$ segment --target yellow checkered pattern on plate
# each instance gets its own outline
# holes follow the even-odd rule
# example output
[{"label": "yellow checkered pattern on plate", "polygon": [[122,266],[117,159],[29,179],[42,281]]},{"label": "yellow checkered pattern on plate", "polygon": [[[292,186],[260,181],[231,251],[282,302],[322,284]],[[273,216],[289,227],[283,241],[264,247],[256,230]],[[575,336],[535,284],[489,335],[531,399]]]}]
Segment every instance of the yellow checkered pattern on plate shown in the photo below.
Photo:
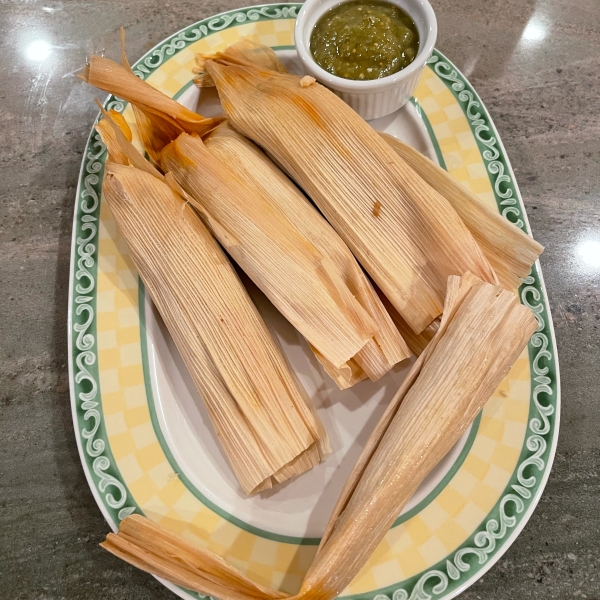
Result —
[{"label": "yellow checkered pattern on plate", "polygon": [[[106,204],[102,202],[100,220],[97,317],[98,361],[102,406],[109,443],[118,468],[134,499],[147,516],[218,553],[258,582],[292,592],[296,591],[316,551],[316,547],[283,543],[259,537],[231,523],[207,507],[185,486],[171,467],[154,431],[148,406],[141,355],[137,274]],[[528,356],[525,351],[483,411],[479,432],[463,464],[440,494],[419,513],[389,532],[367,564],[345,593],[368,592],[414,575],[436,563],[468,538],[498,500],[516,465],[523,442],[527,423],[530,389]],[[450,172],[484,200],[493,203],[493,194],[479,151],[462,110],[444,83],[427,67],[415,96],[429,119]],[[172,96],[190,81],[195,54],[225,47],[243,36],[252,35],[262,43],[281,46],[293,44],[293,20],[275,20],[246,24],[207,36],[171,58],[149,77],[148,82]]]},{"label": "yellow checkered pattern on plate", "polygon": [[426,68],[423,73],[415,97],[426,114],[429,120],[444,158],[448,172],[457,180],[468,188],[490,206],[496,210],[496,203],[492,187],[478,148],[477,143],[462,108],[446,85],[435,73],[432,68]]},{"label": "yellow checkered pattern on plate", "polygon": [[172,97],[185,85],[191,80],[191,72],[195,64],[195,54],[200,53],[208,53],[222,50],[244,37],[250,38],[262,44],[273,47],[293,45],[293,30],[295,19],[283,19],[282,20],[264,21],[249,23],[214,33],[190,45],[162,65],[147,78],[148,83],[160,89],[164,93]]}]

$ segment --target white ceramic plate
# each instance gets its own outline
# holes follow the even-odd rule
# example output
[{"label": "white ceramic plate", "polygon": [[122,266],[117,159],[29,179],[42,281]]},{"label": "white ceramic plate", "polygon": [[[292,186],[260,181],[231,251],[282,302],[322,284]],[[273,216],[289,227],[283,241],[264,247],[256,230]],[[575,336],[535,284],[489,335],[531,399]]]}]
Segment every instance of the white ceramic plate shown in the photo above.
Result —
[{"label": "white ceramic plate", "polygon": [[[402,381],[410,364],[404,362],[377,383],[363,382],[349,390],[339,391],[315,360],[304,341],[259,292],[253,292],[256,302],[262,305],[303,385],[312,397],[331,438],[334,454],[325,462],[299,478],[252,498],[244,497],[219,446],[202,403],[170,337],[139,280],[124,243],[101,196],[101,180],[106,151],[93,131],[85,152],[77,198],[73,239],[69,329],[72,402],[76,435],[86,475],[100,507],[113,529],[127,515],[137,511],[217,552],[254,579],[289,592],[296,591],[308,567],[337,496],[376,421]],[[471,428],[426,479],[370,560],[342,595],[363,599],[451,598],[475,580],[496,561],[520,531],[536,505],[550,470],[558,429],[559,383],[552,325],[538,264],[520,290],[522,301],[533,309],[539,321],[539,331]],[[439,52],[434,53],[411,103],[394,114],[371,123],[377,129],[392,133],[439,163],[486,202],[527,231],[527,219],[507,157],[484,106],[466,80]],[[140,59],[134,67],[138,75],[180,102],[208,116],[221,112],[215,90],[198,91],[191,83],[195,52],[219,49],[248,34],[277,49],[290,71],[300,70],[293,48],[293,23],[299,4],[278,4],[231,11],[192,25],[170,37]],[[111,96],[106,105],[122,111],[133,126],[131,107]],[[167,583],[181,597],[199,597]]]}]

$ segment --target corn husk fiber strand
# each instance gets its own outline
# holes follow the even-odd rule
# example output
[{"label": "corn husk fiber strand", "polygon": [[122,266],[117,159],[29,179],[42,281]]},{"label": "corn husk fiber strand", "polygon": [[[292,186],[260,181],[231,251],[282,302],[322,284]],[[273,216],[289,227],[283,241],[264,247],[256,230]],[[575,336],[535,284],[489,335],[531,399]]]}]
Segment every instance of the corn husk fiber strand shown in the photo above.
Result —
[{"label": "corn husk fiber strand", "polygon": [[133,259],[203,398],[218,436],[240,483],[247,493],[253,493],[305,471],[321,460],[330,450],[322,425],[309,406],[311,401],[290,374],[289,367],[226,257],[194,211],[162,178],[129,166],[108,162],[103,192],[120,229],[127,242]]},{"label": "corn husk fiber strand", "polygon": [[458,182],[446,171],[416,150],[392,136],[382,133],[382,137],[394,150],[405,161],[424,179],[452,205],[481,248],[498,277],[500,284],[507,289],[515,290],[521,285],[522,281],[530,272],[532,266],[543,250],[543,246],[491,208],[487,206],[474,194]]},{"label": "corn husk fiber strand", "polygon": [[[538,325],[530,309],[519,304],[517,297],[512,293],[467,274],[463,278],[451,277],[443,316],[437,333],[428,347],[419,357],[373,432],[342,492],[331,517],[317,554],[294,600],[330,600],[340,593],[357,574],[422,481],[467,429],[520,354]],[[226,572],[218,582],[233,593],[240,593],[242,585]],[[204,576],[204,566],[197,571]]]},{"label": "corn husk fiber strand", "polygon": [[[226,58],[217,60],[205,60],[205,68],[216,83],[223,107],[234,127],[267,151],[311,198],[415,333],[419,333],[442,313],[448,275],[461,275],[469,271],[490,282],[497,282],[495,274],[471,235],[447,200],[432,188],[387,145],[374,130],[339,98],[318,83],[302,88],[299,77],[227,62]],[[378,217],[372,213],[377,204]]]}]

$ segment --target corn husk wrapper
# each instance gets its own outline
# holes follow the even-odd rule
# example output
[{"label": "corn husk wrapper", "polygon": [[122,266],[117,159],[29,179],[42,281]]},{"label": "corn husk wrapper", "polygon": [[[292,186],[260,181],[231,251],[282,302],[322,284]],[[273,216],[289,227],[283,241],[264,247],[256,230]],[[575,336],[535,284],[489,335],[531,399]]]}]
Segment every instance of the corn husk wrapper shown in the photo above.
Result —
[{"label": "corn husk wrapper", "polygon": [[[227,49],[227,59],[235,64],[258,67],[282,73],[287,72],[274,51],[270,47],[264,46],[256,42],[249,38],[243,38]],[[226,56],[221,53],[214,54],[200,54],[196,55],[196,67],[192,70],[196,74],[195,81],[199,87],[214,87],[215,83],[210,76],[205,70],[205,63],[206,59],[220,58]]]},{"label": "corn husk wrapper", "polygon": [[[437,334],[416,362],[372,434],[344,488],[331,516],[316,556],[294,600],[330,600],[342,592],[369,558],[403,508],[427,475],[460,438],[505,376],[538,325],[531,311],[520,304],[515,294],[466,274],[463,278],[450,277],[444,313]],[[225,600],[273,598],[271,590],[247,589],[253,582],[228,565],[218,564],[219,570],[204,558],[206,550],[194,549],[171,533],[167,547],[161,538],[167,535],[157,526],[144,521],[145,532],[141,532],[141,517],[127,517],[117,535],[110,534],[103,546],[149,572],[156,572],[152,561],[158,562],[163,575],[172,581],[183,563],[195,576],[210,580],[210,586],[221,585],[219,597]],[[207,595],[213,589],[203,582],[191,588]],[[118,545],[119,537],[131,543],[125,556]],[[135,528],[129,525],[135,519]]]},{"label": "corn husk wrapper", "polygon": [[[437,332],[441,319],[436,319],[419,334],[415,334],[390,304],[390,315],[398,329],[405,339],[406,343],[414,354],[418,357],[424,351]],[[384,302],[384,306],[387,306],[387,302]]]},{"label": "corn husk wrapper", "polygon": [[447,172],[416,150],[390,135],[382,133],[382,137],[394,150],[405,161],[424,179],[451,204],[473,236],[496,273],[501,285],[507,289],[515,290],[521,285],[522,281],[530,272],[532,266],[543,250],[543,246],[495,211],[483,203],[478,197],[463,186]]},{"label": "corn husk wrapper", "polygon": [[[235,161],[238,172],[243,171],[244,183],[226,176],[211,180],[214,185],[228,185],[236,199],[226,207],[233,211],[238,227],[223,227],[217,214],[200,205],[193,189],[186,197],[205,214],[208,225],[221,242],[283,313],[307,339],[321,363],[340,388],[346,388],[367,377],[377,380],[398,362],[409,356],[410,352],[343,242],[318,214],[298,191],[263,154],[256,150],[245,155],[276,190],[265,184],[259,186],[263,199],[255,199],[254,208],[249,211],[248,194],[257,196],[243,188],[249,182],[256,186],[257,172]],[[173,128],[168,115],[161,112],[166,106],[174,115],[173,101],[137,78],[131,70],[123,49],[122,66],[98,57],[91,61],[86,78],[91,83],[104,82],[104,89],[123,96],[123,88],[136,90],[127,97],[131,101],[142,142],[153,165],[159,164],[163,147],[180,134],[182,130]],[[244,62],[246,55],[268,68],[284,71],[272,49],[248,42],[241,42],[238,61]],[[260,241],[261,221],[267,225],[274,242],[259,249],[262,253],[250,255]],[[286,199],[300,205],[298,209],[315,226],[314,230],[296,217],[296,210],[281,210],[287,205]],[[188,145],[200,147],[201,141],[187,138]],[[241,142],[242,137],[232,132],[228,139]],[[209,163],[215,173],[220,166],[213,160]],[[102,64],[113,77],[103,76]],[[273,220],[272,213],[280,213],[282,218]],[[213,141],[214,153],[221,144]],[[238,218],[245,209],[247,219]],[[287,199],[277,197],[278,193],[285,193]],[[319,246],[322,256],[314,247]],[[320,245],[314,243],[322,237]],[[226,165],[221,170],[226,173]]]},{"label": "corn husk wrapper", "polygon": [[[133,139],[133,135],[131,130],[123,114],[116,111],[110,108],[106,113],[110,118],[117,126],[124,136],[127,141],[131,143]],[[118,151],[121,157],[123,156],[122,151],[119,147],[115,146],[112,151]],[[109,126],[105,130],[105,134],[108,130],[112,131],[113,127]],[[98,101],[98,104],[103,111],[102,106]],[[114,156],[110,158],[114,161]],[[126,162],[122,162],[124,163],[119,164],[126,164]]]},{"label": "corn husk wrapper", "polygon": [[378,291],[383,304],[395,325],[413,354],[420,356],[434,337],[439,328],[441,318],[437,318],[420,333],[416,335],[389,301],[379,289]]},{"label": "corn husk wrapper", "polygon": [[204,67],[216,84],[223,107],[234,127],[268,152],[310,197],[415,333],[419,333],[441,314],[449,275],[461,275],[469,270],[486,281],[497,282],[495,274],[472,236],[448,201],[431,187],[381,139],[375,131],[337,96],[319,84],[301,86],[301,77],[234,63],[223,53],[214,60],[205,60]]},{"label": "corn husk wrapper", "polygon": [[124,153],[129,165],[107,161],[103,194],[127,243],[136,267],[177,346],[207,408],[216,431],[240,484],[246,493],[255,493],[310,469],[330,452],[327,436],[308,397],[293,375],[280,350],[222,250],[192,208],[169,186],[169,177],[165,178],[140,156],[115,124],[104,118],[97,127],[109,150],[109,159]]},{"label": "corn husk wrapper", "polygon": [[[170,172],[226,250],[275,306],[308,341],[321,361],[343,386],[351,385],[357,378],[355,368],[347,363],[351,360],[375,380],[410,353],[374,296],[364,289],[364,306],[354,294],[363,283],[357,280],[352,286],[346,280],[347,272],[339,268],[338,259],[328,254],[325,241],[321,247],[312,242],[313,234],[306,234],[286,214],[289,210],[282,210],[280,204],[285,198],[276,198],[281,186],[281,178],[265,180],[259,187],[253,178],[249,182],[244,176],[243,169],[238,162],[227,164],[208,150],[200,139],[184,134],[161,151],[161,164],[165,172]],[[306,203],[306,199],[294,197],[295,201]],[[379,335],[383,325],[386,335]],[[272,175],[274,167],[267,171]],[[311,215],[313,223],[316,215]]]},{"label": "corn husk wrapper", "polygon": [[[220,600],[267,599],[275,600],[287,596],[282,593],[254,583],[214,553],[189,542],[171,531],[154,523],[148,519],[135,514],[120,522],[119,535],[109,534],[103,547],[138,567],[165,578],[188,589],[202,589],[211,596]],[[163,556],[155,556],[158,548],[171,559],[166,567]],[[221,581],[227,581],[228,585],[222,585]],[[147,569],[148,565],[152,565],[152,570]]]},{"label": "corn husk wrapper", "polygon": [[162,132],[166,143],[181,133],[186,132],[191,134],[204,135],[224,120],[220,118],[206,118],[188,109],[133,74],[123,50],[122,54],[123,66],[111,60],[94,54],[79,77],[89,84],[134,104],[153,124],[156,129]]},{"label": "corn husk wrapper", "polygon": [[232,128],[225,122],[210,133],[204,140],[207,150],[223,162],[236,167],[236,172],[265,198],[270,205],[278,208],[298,231],[317,248],[322,255],[330,260],[344,284],[377,325],[378,331],[368,343],[342,368],[338,369],[315,348],[315,353],[327,371],[342,389],[367,376],[372,380],[377,380],[395,364],[409,357],[410,352],[368,279],[345,244],[328,223],[297,188],[258,147]]},{"label": "corn husk wrapper", "polygon": [[464,278],[450,277],[443,317],[436,335],[414,365],[374,431],[345,486],[335,507],[314,562],[305,579],[299,596],[305,598],[332,598],[343,590],[368,558],[425,477],[460,438],[513,365],[537,327],[533,313],[519,302],[514,293],[483,282],[468,273]]}]

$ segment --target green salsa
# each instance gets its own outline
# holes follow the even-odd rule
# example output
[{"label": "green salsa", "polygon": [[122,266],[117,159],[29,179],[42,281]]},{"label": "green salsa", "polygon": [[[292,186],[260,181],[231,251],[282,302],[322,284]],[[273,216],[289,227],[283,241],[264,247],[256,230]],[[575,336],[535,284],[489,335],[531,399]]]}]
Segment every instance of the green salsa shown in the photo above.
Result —
[{"label": "green salsa", "polygon": [[314,59],[323,69],[336,76],[354,80],[371,80],[388,76],[410,65],[416,56],[419,48],[419,36],[415,23],[408,14],[398,7],[390,3],[378,0],[352,0],[334,7],[319,19],[311,34],[310,47]]}]

